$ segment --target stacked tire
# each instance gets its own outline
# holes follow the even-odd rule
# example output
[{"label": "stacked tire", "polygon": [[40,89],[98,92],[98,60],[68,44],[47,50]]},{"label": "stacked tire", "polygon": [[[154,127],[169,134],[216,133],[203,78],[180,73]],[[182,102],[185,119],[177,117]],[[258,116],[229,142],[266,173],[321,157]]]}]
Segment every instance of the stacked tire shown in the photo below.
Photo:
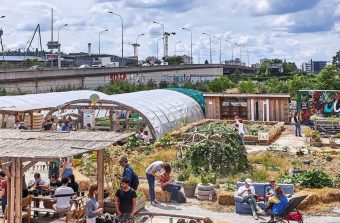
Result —
[{"label": "stacked tire", "polygon": [[213,200],[216,195],[215,192],[215,185],[211,184],[207,185],[198,184],[197,187],[197,199],[200,200]]}]

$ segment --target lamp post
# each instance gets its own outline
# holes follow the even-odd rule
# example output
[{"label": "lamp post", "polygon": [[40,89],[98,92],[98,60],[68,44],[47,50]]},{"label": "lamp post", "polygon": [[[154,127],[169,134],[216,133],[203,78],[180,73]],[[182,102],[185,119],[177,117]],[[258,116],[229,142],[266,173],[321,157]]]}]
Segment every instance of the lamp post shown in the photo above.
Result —
[{"label": "lamp post", "polygon": [[210,34],[204,33],[201,34],[209,36],[210,40],[210,64],[212,64],[212,52],[211,43],[211,39],[212,39]]},{"label": "lamp post", "polygon": [[[58,49],[58,67],[60,70],[61,66],[60,51],[60,50],[59,35],[61,27],[62,28],[68,26],[68,24],[63,24],[65,25],[61,25],[58,29],[57,35]],[[53,54],[52,56],[52,61],[53,59]]]},{"label": "lamp post", "polygon": [[190,50],[191,64],[193,63],[192,46],[193,48],[192,35],[192,30],[191,30],[187,28],[182,28],[182,29],[190,32],[190,38],[191,40],[190,47],[191,45]]},{"label": "lamp post", "polygon": [[109,12],[109,13],[120,17],[121,21],[121,49],[122,47],[121,51],[122,49],[121,56],[121,64],[122,62],[121,66],[123,64],[124,48],[123,43],[124,45],[124,24],[122,16],[114,12],[110,11]]},{"label": "lamp post", "polygon": [[159,60],[159,48],[158,45],[159,47],[159,42],[160,40],[164,40],[164,38],[161,38],[157,40],[157,60]]},{"label": "lamp post", "polygon": [[[5,60],[4,55],[4,50],[3,46],[2,41],[3,30],[1,28],[0,31],[0,41],[2,53],[3,60]],[[5,16],[1,16],[0,18],[3,19],[1,18],[5,18]]]},{"label": "lamp post", "polygon": [[174,48],[174,54],[176,57],[176,50],[177,44],[181,43],[183,41],[179,41],[175,43]]},{"label": "lamp post", "polygon": [[98,42],[99,40],[98,51],[98,55],[101,55],[101,34],[108,31],[108,29],[106,29],[100,32],[99,33],[99,37]]},{"label": "lamp post", "polygon": [[221,49],[222,51],[221,46],[221,38],[219,38],[215,36],[213,37],[218,40],[219,40],[220,44],[220,48],[219,57],[220,64],[222,64],[221,53]]},{"label": "lamp post", "polygon": [[231,54],[232,62],[234,60],[233,51],[233,46],[234,44],[230,41],[228,40],[224,40],[227,42],[231,44]]},{"label": "lamp post", "polygon": [[[166,56],[165,47],[165,37],[164,39],[165,35],[165,28],[164,24],[154,21],[153,22],[154,24],[158,24],[162,26],[162,30],[163,40],[163,47],[164,61]],[[157,46],[158,48],[158,45]],[[158,51],[157,52],[158,54]]]}]

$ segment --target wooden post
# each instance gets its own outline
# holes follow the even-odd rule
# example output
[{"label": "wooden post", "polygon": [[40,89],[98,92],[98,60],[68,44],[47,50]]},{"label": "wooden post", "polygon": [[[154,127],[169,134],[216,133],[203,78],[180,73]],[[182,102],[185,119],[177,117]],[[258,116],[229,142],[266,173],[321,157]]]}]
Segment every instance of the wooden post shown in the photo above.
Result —
[{"label": "wooden post", "polygon": [[113,131],[113,116],[112,118],[113,114],[113,110],[109,110],[109,115],[110,127],[110,131]]},{"label": "wooden post", "polygon": [[15,214],[15,223],[21,223],[22,221],[22,163],[20,158],[16,158],[15,161],[15,208],[14,206]]},{"label": "wooden post", "polygon": [[97,176],[98,194],[98,200],[103,200],[104,198],[104,150],[98,150],[97,153]]},{"label": "wooden post", "polygon": [[7,222],[10,223],[9,218],[9,214],[11,210],[10,211],[11,202],[10,200],[12,192],[11,191],[11,187],[12,173],[11,171],[13,165],[14,165],[11,161],[11,165],[6,169],[3,169],[3,172],[6,174],[7,178],[7,201],[8,199],[7,208],[7,214],[6,219],[7,217]]},{"label": "wooden post", "polygon": [[33,119],[34,121],[33,116],[33,112],[34,111],[30,112],[30,129],[33,130]]},{"label": "wooden post", "polygon": [[8,203],[7,207],[8,215],[8,223],[14,223],[15,215],[15,197],[16,191],[15,192],[16,183],[15,185],[16,176],[15,178],[16,172],[16,166],[15,159],[12,159],[13,162],[11,166],[11,174],[10,185],[10,189],[7,191],[9,192],[8,197]]}]

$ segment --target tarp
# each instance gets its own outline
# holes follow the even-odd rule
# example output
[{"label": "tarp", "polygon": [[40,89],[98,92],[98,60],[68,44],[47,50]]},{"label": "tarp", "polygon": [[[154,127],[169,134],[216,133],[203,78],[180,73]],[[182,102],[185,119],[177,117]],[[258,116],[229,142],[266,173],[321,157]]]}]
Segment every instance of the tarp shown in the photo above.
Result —
[{"label": "tarp", "polygon": [[203,92],[196,90],[184,88],[167,88],[165,89],[172,90],[173,90],[184,94],[189,96],[199,103],[203,111],[205,111],[205,99],[203,93]]}]

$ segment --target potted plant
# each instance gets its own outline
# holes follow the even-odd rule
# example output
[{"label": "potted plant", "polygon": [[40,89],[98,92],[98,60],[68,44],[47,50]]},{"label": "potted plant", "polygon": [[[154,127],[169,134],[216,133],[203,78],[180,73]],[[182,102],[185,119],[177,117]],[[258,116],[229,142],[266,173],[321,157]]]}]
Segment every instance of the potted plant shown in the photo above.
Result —
[{"label": "potted plant", "polygon": [[193,197],[195,196],[195,192],[197,185],[199,182],[199,181],[196,177],[192,176],[190,176],[188,180],[187,180],[183,186],[184,192],[186,197]]},{"label": "potted plant", "polygon": [[334,136],[331,136],[329,139],[331,149],[332,148],[337,148],[337,146],[336,141]]},{"label": "potted plant", "polygon": [[315,137],[315,146],[317,147],[321,147],[322,146],[321,137],[320,133],[317,133]]},{"label": "potted plant", "polygon": [[212,200],[215,196],[215,185],[213,184],[216,184],[216,175],[213,173],[205,173],[200,176],[201,180],[201,182],[197,187],[197,198],[200,200]]},{"label": "potted plant", "polygon": [[305,141],[305,142],[307,145],[311,145],[311,139],[313,135],[313,129],[309,127],[308,127],[304,130],[304,134],[306,138]]}]

